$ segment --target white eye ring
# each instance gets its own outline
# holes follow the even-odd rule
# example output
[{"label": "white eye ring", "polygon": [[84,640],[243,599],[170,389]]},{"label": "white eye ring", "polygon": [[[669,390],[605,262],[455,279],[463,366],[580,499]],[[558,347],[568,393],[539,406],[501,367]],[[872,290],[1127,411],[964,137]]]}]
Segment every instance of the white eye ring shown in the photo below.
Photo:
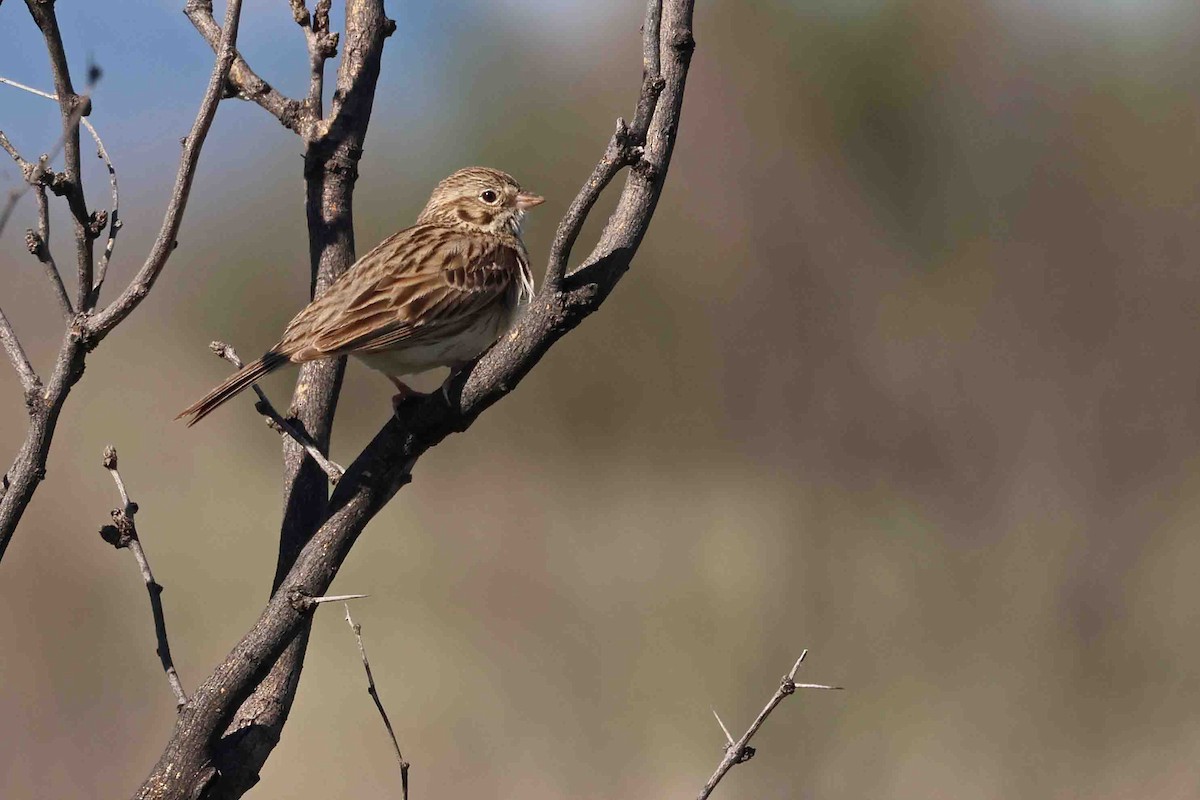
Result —
[{"label": "white eye ring", "polygon": [[490,188],[482,192],[479,196],[480,200],[490,205],[494,204],[498,201],[499,197],[498,193]]}]

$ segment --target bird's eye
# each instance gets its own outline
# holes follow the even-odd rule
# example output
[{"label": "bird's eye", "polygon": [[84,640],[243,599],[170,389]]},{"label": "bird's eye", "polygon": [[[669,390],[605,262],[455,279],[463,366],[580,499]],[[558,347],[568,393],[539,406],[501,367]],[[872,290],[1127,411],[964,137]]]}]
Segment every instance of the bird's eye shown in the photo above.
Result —
[{"label": "bird's eye", "polygon": [[482,192],[479,197],[482,201],[488,204],[492,204],[496,202],[498,198],[498,194],[494,190],[488,189]]}]

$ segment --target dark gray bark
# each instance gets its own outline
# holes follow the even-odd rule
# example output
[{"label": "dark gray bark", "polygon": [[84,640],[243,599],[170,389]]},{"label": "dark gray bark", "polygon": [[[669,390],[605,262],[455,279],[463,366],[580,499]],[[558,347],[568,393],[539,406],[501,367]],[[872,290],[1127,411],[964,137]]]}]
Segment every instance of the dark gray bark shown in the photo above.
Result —
[{"label": "dark gray bark", "polygon": [[[168,746],[138,798],[237,797],[254,783],[256,771],[274,745],[293,699],[316,597],[325,593],[361,531],[408,480],[418,457],[452,433],[466,430],[484,410],[510,392],[556,341],[599,308],[629,266],[649,224],[661,191],[676,136],[687,71],[693,49],[691,0],[651,1],[645,31],[645,75],[633,127],[620,121],[602,159],[559,227],[545,285],[509,334],[448,386],[448,402],[439,392],[412,403],[401,417],[390,420],[352,464],[326,503],[324,474],[314,467],[294,466],[304,453],[297,448],[284,459],[291,476],[313,469],[312,497],[298,498],[299,481],[293,478],[285,516],[277,587],[260,619],[202,685],[182,711]],[[599,192],[625,167],[630,168],[621,197],[595,248],[577,270],[565,272],[571,246]],[[327,437],[327,417],[334,403],[341,365],[326,366],[321,390],[296,398],[297,412],[310,414],[304,424],[315,438]],[[353,249],[348,229],[324,233],[328,212],[323,210],[316,229],[328,237],[312,243],[319,292],[325,264],[345,265],[337,258]],[[353,186],[353,169],[333,176],[325,172],[319,192],[310,180],[310,200],[335,201],[336,216],[350,214],[342,186]],[[358,151],[332,152],[341,168],[357,163]]]}]

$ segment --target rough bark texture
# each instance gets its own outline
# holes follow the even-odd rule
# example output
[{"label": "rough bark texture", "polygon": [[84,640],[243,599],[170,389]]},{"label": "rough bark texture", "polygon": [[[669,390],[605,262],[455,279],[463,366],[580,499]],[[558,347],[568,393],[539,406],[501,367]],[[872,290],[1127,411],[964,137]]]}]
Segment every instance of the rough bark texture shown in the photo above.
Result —
[{"label": "rough bark texture", "polygon": [[[645,77],[632,128],[620,121],[600,163],[560,225],[545,285],[509,334],[448,386],[448,402],[439,392],[409,405],[402,417],[390,420],[348,469],[326,504],[324,474],[314,468],[314,498],[297,496],[307,466],[294,467],[303,451],[286,457],[292,488],[286,510],[277,587],[259,620],[199,688],[181,714],[167,748],[138,798],[237,797],[253,784],[257,771],[275,743],[293,697],[316,598],[325,593],[361,531],[408,480],[416,459],[451,433],[466,430],[481,412],[511,391],[554,343],[600,306],[629,265],[648,227],[663,184],[677,130],[687,70],[693,47],[690,0],[650,1],[645,28]],[[331,151],[320,163],[345,168],[346,172],[319,171],[320,189],[310,183],[310,202],[319,197],[323,205],[312,246],[319,292],[327,268],[344,267],[353,245],[348,233],[334,222],[350,216],[349,198],[340,191],[351,187],[361,139],[351,149]],[[630,168],[621,197],[594,250],[576,271],[564,274],[570,247],[599,191],[624,167]],[[312,385],[302,385],[294,401],[308,431],[320,442],[328,438],[328,419],[317,412],[331,413],[341,368],[335,364]],[[351,121],[334,113],[331,121],[318,124],[332,131]]]}]

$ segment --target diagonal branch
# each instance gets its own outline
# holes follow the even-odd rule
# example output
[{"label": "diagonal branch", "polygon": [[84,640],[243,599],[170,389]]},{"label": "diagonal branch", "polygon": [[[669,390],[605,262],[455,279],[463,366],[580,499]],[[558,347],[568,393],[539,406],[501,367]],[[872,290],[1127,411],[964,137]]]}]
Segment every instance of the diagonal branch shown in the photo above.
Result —
[{"label": "diagonal branch", "polygon": [[410,765],[403,756],[394,730],[377,690],[363,641],[361,624],[355,623],[351,616],[349,606],[347,602],[345,617],[346,621],[353,631],[357,641],[358,648],[368,682],[368,693],[371,697],[380,715],[388,733],[396,755],[401,773],[402,796],[403,800],[408,800],[409,774]]},{"label": "diagonal branch", "polygon": [[188,135],[183,141],[183,151],[176,179],[160,231],[143,266],[119,297],[92,318],[87,325],[87,336],[100,340],[133,311],[150,290],[177,244],[176,237],[180,228],[204,142],[212,123],[236,54],[235,44],[240,16],[241,0],[228,0],[225,23],[216,52],[217,58],[196,118]]},{"label": "diagonal branch", "polygon": [[[1,308],[0,310],[0,344],[4,349],[17,373],[27,398],[36,393],[42,383],[28,359],[20,342]],[[8,476],[5,477],[7,489]]]},{"label": "diagonal branch", "polygon": [[[449,382],[447,397],[438,392],[416,403],[404,420],[391,419],[347,470],[330,497],[324,519],[303,544],[257,622],[199,688],[178,721],[173,736],[138,796],[182,798],[199,792],[227,774],[213,762],[224,750],[211,744],[227,728],[230,715],[257,690],[283,653],[307,636],[312,610],[311,598],[323,596],[364,527],[410,479],[411,469],[422,454],[452,433],[465,430],[488,407],[510,392],[557,340],[598,309],[629,266],[650,223],[661,190],[677,132],[688,66],[694,45],[691,28],[693,0],[652,1],[651,8],[660,9],[661,24],[646,27],[649,36],[658,35],[658,43],[646,47],[662,51],[662,84],[647,123],[645,144],[633,164],[615,211],[583,266],[563,278],[561,288],[544,287],[510,332],[473,366]],[[347,97],[335,98],[331,120],[335,129],[346,110]],[[338,75],[340,81],[353,48],[348,48]],[[649,103],[644,82],[639,107]],[[214,793],[223,797],[240,796],[232,790]],[[226,734],[230,748],[238,746],[233,734]]]},{"label": "diagonal branch", "polygon": [[[272,115],[283,125],[294,132],[301,133],[305,124],[303,104],[282,94],[254,72],[241,55],[236,53],[228,74],[228,82],[233,96],[255,103]],[[214,20],[212,0],[188,0],[183,11],[193,25],[214,51],[218,54],[222,37],[222,27]]]},{"label": "diagonal branch", "polygon": [[[49,210],[45,190],[47,185],[53,185],[57,177],[48,167],[48,156],[44,156],[35,164],[24,159],[10,142],[4,132],[0,130],[0,147],[10,155],[21,170],[26,186],[34,189],[38,210],[38,229],[26,231],[26,247],[42,263],[64,319],[69,320],[75,313],[49,248],[50,229],[49,224]],[[23,190],[10,193],[10,206],[4,210],[10,212],[13,204]],[[0,231],[2,231],[7,218],[0,218]]]},{"label": "diagonal branch", "polygon": [[[98,265],[93,289],[85,307],[89,311],[95,306],[115,245],[115,239],[123,224],[119,217],[119,191],[116,171],[96,128],[87,118],[80,118],[80,122],[95,142],[97,149],[97,157],[104,162],[109,175],[112,198],[112,210],[106,215],[102,211],[93,219],[89,217],[89,233],[98,236],[106,219],[109,225],[109,234],[104,251]],[[58,96],[0,77],[0,82],[53,101],[58,101]],[[18,163],[27,175],[31,165],[21,159],[6,141],[2,145]],[[60,288],[63,284],[55,267],[54,276]],[[49,239],[47,233],[41,231],[44,244],[48,247]],[[45,197],[39,199],[39,212],[45,215],[41,205]],[[3,231],[4,221],[0,217],[0,231]],[[4,137],[0,131],[0,140]],[[66,305],[70,307],[69,300]],[[32,185],[36,185],[28,179]]]},{"label": "diagonal branch", "polygon": [[[25,439],[0,485],[0,560],[3,555],[37,487],[44,478],[50,447],[62,408],[72,388],[83,374],[86,354],[131,313],[148,292],[173,250],[203,141],[212,123],[233,58],[242,0],[229,0],[226,7],[225,25],[208,86],[191,131],[185,142],[178,175],[159,236],[141,269],[119,298],[97,315],[79,314],[67,326],[54,368],[44,391],[26,395],[30,410],[30,420]],[[31,7],[39,8],[53,4],[27,0]],[[53,191],[59,175],[49,184]],[[92,295],[89,277],[87,298]],[[61,90],[58,97],[70,96]]]},{"label": "diagonal branch", "polygon": [[[254,408],[268,420],[268,425],[279,433],[290,437],[303,448],[308,455],[320,466],[332,484],[336,484],[344,473],[344,469],[327,458],[310,438],[299,430],[277,411],[259,385],[255,383],[250,386],[259,398]],[[229,362],[237,369],[242,368],[243,363],[233,347],[223,342],[215,341],[210,344],[210,349],[219,357]]]},{"label": "diagonal branch", "polygon": [[104,541],[118,549],[129,549],[134,557],[149,595],[157,643],[156,651],[179,709],[185,705],[188,699],[177,672],[171,655],[161,597],[164,588],[155,581],[136,528],[135,517],[139,507],[130,498],[118,469],[118,456],[115,447],[110,445],[104,449],[103,464],[113,478],[122,503],[121,507],[112,511],[111,516],[114,524],[101,527],[100,534]]},{"label": "diagonal branch", "polygon": [[713,711],[726,738],[725,754],[722,760],[699,794],[697,800],[707,800],[717,785],[733,767],[750,760],[755,754],[755,749],[749,746],[749,742],[762,726],[767,718],[782,701],[799,689],[840,690],[842,687],[813,684],[799,684],[794,681],[799,668],[809,652],[805,649],[788,674],[782,678],[778,689],[744,734],[735,742],[718,715]]}]

